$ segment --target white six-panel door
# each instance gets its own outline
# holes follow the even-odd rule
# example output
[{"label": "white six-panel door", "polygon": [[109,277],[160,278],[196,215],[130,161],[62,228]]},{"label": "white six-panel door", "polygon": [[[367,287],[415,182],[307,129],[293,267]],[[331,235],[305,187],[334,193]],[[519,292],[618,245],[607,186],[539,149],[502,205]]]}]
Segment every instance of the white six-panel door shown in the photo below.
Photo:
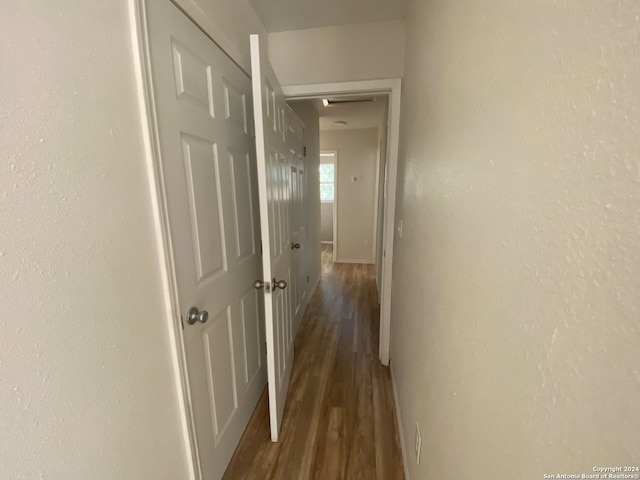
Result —
[{"label": "white six-panel door", "polygon": [[306,193],[306,181],[304,165],[304,128],[301,122],[292,110],[287,106],[287,134],[286,141],[289,152],[291,203],[291,247],[293,252],[292,267],[292,275],[294,279],[292,287],[292,307],[294,317],[297,321],[302,314],[301,310],[307,291],[307,282],[306,271],[301,261],[306,241],[305,203]]},{"label": "white six-panel door", "polygon": [[[266,378],[263,324],[263,292],[252,287],[255,280],[261,276],[259,209],[253,131],[251,80],[207,36],[168,0],[153,0],[146,3],[148,43],[162,182],[179,304],[182,315],[184,348],[188,373],[192,424],[196,433],[197,455],[201,478],[211,480],[221,478],[263,389]],[[277,300],[278,312],[285,309],[286,301]],[[191,317],[188,312],[192,307],[197,309]]]},{"label": "white six-panel door", "polygon": [[286,103],[280,86],[268,60],[258,35],[251,35],[251,58],[258,178],[263,256],[263,273],[268,376],[271,437],[274,442],[278,440],[294,357],[293,340],[292,283],[296,282],[292,270],[291,229],[291,200],[289,158],[289,151],[287,147]]}]

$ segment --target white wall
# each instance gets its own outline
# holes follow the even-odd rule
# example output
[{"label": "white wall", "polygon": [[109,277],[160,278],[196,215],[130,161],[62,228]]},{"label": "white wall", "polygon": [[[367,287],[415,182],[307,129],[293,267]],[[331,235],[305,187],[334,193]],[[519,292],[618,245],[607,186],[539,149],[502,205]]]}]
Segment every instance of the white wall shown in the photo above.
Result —
[{"label": "white wall", "polygon": [[[404,219],[403,238],[395,238],[391,363],[397,387],[411,479],[453,478],[542,478],[544,473],[591,473],[594,466],[640,465],[640,351],[638,347],[640,308],[640,94],[640,64],[637,60],[640,35],[639,2],[546,2],[414,0],[408,9],[403,105],[398,220]],[[420,422],[423,439],[421,464],[416,466],[413,444],[416,421]]]},{"label": "white wall", "polygon": [[333,221],[334,217],[333,213],[334,209],[334,202],[322,202],[321,205],[321,242],[333,242]]},{"label": "white wall", "polygon": [[[337,192],[337,262],[374,263],[373,245],[374,241],[374,218],[377,206],[375,197],[377,157],[377,145],[378,133],[376,128],[364,129],[321,131],[320,136],[320,149],[325,150],[337,150],[336,188]],[[358,177],[357,183],[351,180],[352,175]]]},{"label": "white wall", "polygon": [[175,0],[186,13],[199,24],[214,41],[235,61],[250,75],[250,57],[249,34],[261,34],[261,41],[268,41],[267,32],[255,11],[247,0]]},{"label": "white wall", "polygon": [[289,85],[401,77],[403,72],[404,29],[402,20],[372,23],[281,32],[269,34],[269,55],[271,63],[282,85]]},{"label": "white wall", "polygon": [[[310,101],[299,101],[290,103],[291,107],[304,123],[305,127],[305,144],[307,148],[307,155],[305,159],[305,167],[307,195],[307,201],[305,205],[306,239],[301,253],[303,267],[307,272],[309,279],[305,303],[310,299],[312,293],[320,278],[321,272],[320,245],[320,221],[319,176],[320,145],[319,134],[319,118],[316,110]],[[296,331],[302,317],[301,315],[296,321]]]},{"label": "white wall", "polygon": [[0,165],[0,325],[0,459],[1,479],[173,479],[188,477],[162,293],[138,111],[126,1],[8,1],[0,18],[0,55],[2,63],[0,107],[2,158]]}]

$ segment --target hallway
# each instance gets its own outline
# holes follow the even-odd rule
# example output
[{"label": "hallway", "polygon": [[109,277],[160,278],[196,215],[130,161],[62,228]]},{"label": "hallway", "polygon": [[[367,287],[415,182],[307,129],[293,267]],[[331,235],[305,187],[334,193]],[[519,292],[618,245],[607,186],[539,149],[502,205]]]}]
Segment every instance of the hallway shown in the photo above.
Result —
[{"label": "hallway", "polygon": [[224,480],[259,479],[290,480],[317,479],[374,479],[395,480],[404,478],[389,369],[381,365],[378,359],[379,308],[376,298],[374,265],[333,264],[331,245],[322,245],[322,277],[306,311],[295,340],[295,357],[280,443],[271,443],[268,419],[268,401],[266,389],[263,394],[224,476]]}]

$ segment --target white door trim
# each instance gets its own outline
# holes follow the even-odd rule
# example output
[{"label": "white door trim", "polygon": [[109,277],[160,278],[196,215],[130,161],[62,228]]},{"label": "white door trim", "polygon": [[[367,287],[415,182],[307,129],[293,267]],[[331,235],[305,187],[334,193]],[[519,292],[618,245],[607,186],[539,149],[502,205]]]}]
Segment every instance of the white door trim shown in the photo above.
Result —
[{"label": "white door trim", "polygon": [[[377,272],[378,264],[377,266],[378,238],[378,207],[381,193],[379,186],[381,174],[385,173],[380,171],[381,163],[381,151],[382,141],[378,137],[377,146],[376,170],[375,177],[375,192],[374,196],[375,206],[373,210],[373,235],[372,244],[373,248],[372,255],[372,262],[376,269],[376,286],[379,302],[381,298],[380,292],[381,293],[380,285],[378,285]],[[387,123],[387,118],[385,118],[385,123]]]},{"label": "white door trim", "polygon": [[283,90],[286,97],[290,99],[313,98],[328,94],[358,94],[385,93],[389,94],[389,126],[387,134],[387,160],[388,164],[387,179],[387,203],[385,207],[385,223],[383,231],[383,246],[382,287],[380,325],[379,359],[383,365],[389,365],[390,327],[391,317],[391,293],[395,224],[395,216],[400,119],[401,79],[396,77],[391,79],[371,80],[284,86]]},{"label": "white door trim", "polygon": [[160,158],[159,133],[157,129],[156,110],[150,71],[151,67],[147,31],[147,20],[145,0],[129,0],[130,23],[139,110],[141,121],[146,164],[155,232],[160,277],[164,300],[165,320],[168,327],[172,363],[187,463],[189,468],[189,480],[202,480],[191,399],[178,296],[177,282],[168,224],[168,212],[163,186],[163,175]]}]

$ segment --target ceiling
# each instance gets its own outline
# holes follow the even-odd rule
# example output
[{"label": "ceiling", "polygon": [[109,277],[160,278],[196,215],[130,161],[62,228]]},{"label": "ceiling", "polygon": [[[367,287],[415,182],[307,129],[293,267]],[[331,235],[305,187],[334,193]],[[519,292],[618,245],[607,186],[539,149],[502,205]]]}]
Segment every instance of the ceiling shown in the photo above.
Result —
[{"label": "ceiling", "polygon": [[269,32],[276,32],[330,26],[334,26],[402,19],[404,12],[404,0],[249,0]]},{"label": "ceiling", "polygon": [[[315,99],[311,100],[312,103],[319,115],[320,130],[344,130],[370,128],[377,128],[385,111],[385,106],[387,99],[386,95],[372,97],[361,97],[374,100],[375,101],[334,104],[327,107],[323,105],[322,99]],[[336,120],[346,122],[346,125],[335,125]],[[347,97],[333,97],[337,100],[354,99]]]}]

